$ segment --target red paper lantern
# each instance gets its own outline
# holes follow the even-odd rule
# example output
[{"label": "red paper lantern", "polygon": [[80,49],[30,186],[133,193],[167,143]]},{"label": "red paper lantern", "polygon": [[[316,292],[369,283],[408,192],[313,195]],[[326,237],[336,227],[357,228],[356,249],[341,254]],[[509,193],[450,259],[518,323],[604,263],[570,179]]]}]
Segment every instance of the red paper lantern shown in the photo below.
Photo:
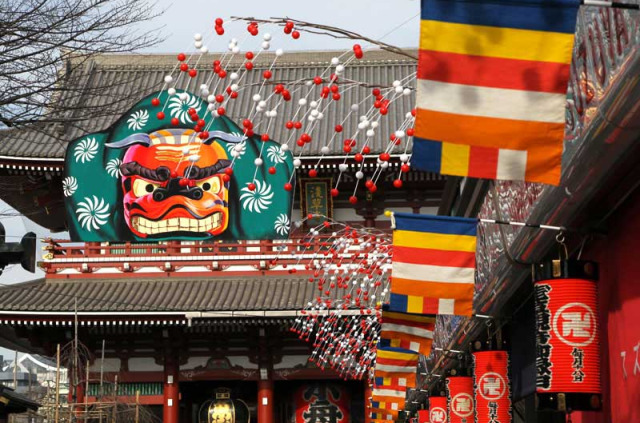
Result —
[{"label": "red paper lantern", "polygon": [[474,421],[473,377],[464,376],[447,377],[447,393],[448,403],[449,423],[470,423]]},{"label": "red paper lantern", "polygon": [[297,389],[294,396],[296,409],[295,416],[296,423],[301,423],[323,421],[327,418],[325,413],[331,413],[335,418],[335,423],[346,423],[351,421],[350,414],[350,392],[342,386],[329,383],[319,382],[304,385]]},{"label": "red paper lantern", "polygon": [[429,397],[429,423],[445,423],[448,421],[447,412],[447,397]]},{"label": "red paper lantern", "polygon": [[599,409],[601,405],[600,354],[600,338],[597,314],[597,266],[594,262],[559,260],[535,266],[534,280],[537,332],[536,340],[537,346],[537,390],[540,407],[558,409],[558,401],[554,394],[562,394],[564,398],[560,402],[560,406],[577,410]]},{"label": "red paper lantern", "polygon": [[418,419],[417,417],[418,423],[430,423],[429,418],[429,410],[418,410]]},{"label": "red paper lantern", "polygon": [[479,351],[473,353],[474,361],[474,394],[476,413],[476,423],[509,423],[512,421],[511,410],[511,398],[510,381],[508,372],[509,364],[509,357],[507,351]]}]

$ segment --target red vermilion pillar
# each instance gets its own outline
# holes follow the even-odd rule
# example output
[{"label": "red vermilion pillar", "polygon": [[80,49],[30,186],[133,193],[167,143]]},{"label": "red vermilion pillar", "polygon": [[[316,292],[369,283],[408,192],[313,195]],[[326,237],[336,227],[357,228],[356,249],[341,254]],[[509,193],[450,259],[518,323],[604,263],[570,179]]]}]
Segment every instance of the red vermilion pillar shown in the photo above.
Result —
[{"label": "red vermilion pillar", "polygon": [[[77,406],[75,408],[76,416],[81,416],[84,410],[85,412],[87,407],[83,406],[85,399],[85,382],[80,380],[75,389],[76,391],[76,402]],[[84,422],[84,419],[78,419],[79,422]]]},{"label": "red vermilion pillar", "polygon": [[373,392],[371,386],[368,382],[369,381],[365,379],[364,384],[364,395],[365,417],[365,423],[370,423],[371,421],[370,415],[369,412],[369,406],[371,403],[371,399]]},{"label": "red vermilion pillar", "polygon": [[274,395],[273,380],[267,378],[267,380],[258,380],[258,407],[257,414],[258,416],[257,423],[274,423],[274,414],[273,399]]},{"label": "red vermilion pillar", "polygon": [[164,365],[164,387],[163,392],[164,396],[163,411],[163,423],[178,423],[179,419],[179,372],[178,363],[176,359],[168,354],[165,354]]}]

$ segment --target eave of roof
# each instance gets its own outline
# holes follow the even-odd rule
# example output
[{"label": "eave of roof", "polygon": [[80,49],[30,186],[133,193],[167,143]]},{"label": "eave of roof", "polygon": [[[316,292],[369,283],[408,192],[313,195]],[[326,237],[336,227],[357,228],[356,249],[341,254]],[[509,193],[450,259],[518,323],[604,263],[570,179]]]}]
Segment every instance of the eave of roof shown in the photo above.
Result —
[{"label": "eave of roof", "polygon": [[[261,276],[255,277],[206,278],[111,279],[38,280],[0,289],[0,315],[73,315],[76,309],[79,316],[112,316],[137,315],[180,316],[189,318],[236,317],[295,317],[297,311],[302,310],[311,298],[315,298],[317,290],[314,284],[309,283],[307,276]],[[335,292],[336,297],[340,298],[345,292]]]}]

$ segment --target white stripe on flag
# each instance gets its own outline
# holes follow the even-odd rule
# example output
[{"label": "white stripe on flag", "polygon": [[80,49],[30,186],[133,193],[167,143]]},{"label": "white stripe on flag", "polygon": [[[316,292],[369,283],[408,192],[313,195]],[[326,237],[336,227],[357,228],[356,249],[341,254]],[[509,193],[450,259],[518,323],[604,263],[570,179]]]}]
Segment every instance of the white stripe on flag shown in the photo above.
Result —
[{"label": "white stripe on flag", "polygon": [[415,372],[416,370],[416,366],[402,366],[388,365],[380,364],[376,363],[375,370],[378,371],[389,372],[408,373]]},{"label": "white stripe on flag", "polygon": [[444,298],[440,298],[438,304],[438,314],[448,315],[452,315],[454,314],[454,310],[455,300],[453,299]]},{"label": "white stripe on flag", "polygon": [[387,331],[398,332],[417,336],[425,338],[433,338],[433,331],[425,329],[411,326],[407,326],[398,324],[386,323],[382,323],[382,331]]},{"label": "white stripe on flag", "polygon": [[381,396],[392,397],[405,398],[407,392],[403,391],[399,391],[390,389],[382,389],[374,388],[373,393],[374,396]]},{"label": "white stripe on flag", "polygon": [[527,151],[504,149],[499,149],[498,158],[496,179],[513,180],[524,180],[525,176],[527,160]]},{"label": "white stripe on flag", "polygon": [[397,262],[393,262],[392,267],[392,278],[396,278],[430,282],[453,283],[474,283],[474,269],[470,268],[450,267],[442,266],[426,265]]},{"label": "white stripe on flag", "polygon": [[556,123],[564,123],[566,95],[562,94],[487,87],[449,83],[430,80],[417,79],[417,108],[437,111],[447,113],[517,120]]}]

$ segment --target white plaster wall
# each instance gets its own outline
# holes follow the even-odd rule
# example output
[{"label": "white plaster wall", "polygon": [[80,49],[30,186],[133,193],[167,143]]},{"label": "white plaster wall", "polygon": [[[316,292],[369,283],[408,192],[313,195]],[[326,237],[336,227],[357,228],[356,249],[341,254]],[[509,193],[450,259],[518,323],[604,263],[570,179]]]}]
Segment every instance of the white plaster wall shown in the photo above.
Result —
[{"label": "white plaster wall", "polygon": [[[362,221],[364,224],[364,219],[356,213],[355,209],[351,208],[334,208],[334,219],[338,221]],[[429,214],[436,215],[438,209],[437,207],[423,207],[418,211],[422,214]],[[409,207],[397,207],[389,210],[396,212],[409,213],[413,213],[413,208]],[[301,211],[297,209],[292,210],[292,220],[293,222],[301,220]],[[376,218],[376,220],[383,221],[387,221],[391,219],[382,214]]]},{"label": "white plaster wall", "polygon": [[133,357],[135,358],[130,358],[128,363],[130,371],[163,371],[163,366],[156,364],[154,357]]},{"label": "white plaster wall", "polygon": [[258,366],[259,367],[257,363],[252,363],[249,361],[249,357],[245,356],[232,356],[228,357],[230,362],[232,366],[240,366],[246,369],[258,369]]},{"label": "white plaster wall", "polygon": [[[118,358],[104,358],[104,364],[103,368],[104,372],[119,372],[120,370],[121,360]],[[99,358],[94,361],[93,366],[90,366],[90,372],[100,372],[101,368],[101,364],[102,360]]]},{"label": "white plaster wall", "polygon": [[[240,366],[246,369],[257,369],[259,365],[250,362],[248,356],[229,356],[228,358],[231,366]],[[187,363],[180,366],[180,370],[192,370],[199,366],[204,367],[210,357],[203,356],[201,357],[190,357]]]},{"label": "white plaster wall", "polygon": [[294,356],[284,356],[280,363],[274,365],[274,369],[289,369],[294,367],[298,365],[306,365],[308,361],[308,355],[296,355]]}]

